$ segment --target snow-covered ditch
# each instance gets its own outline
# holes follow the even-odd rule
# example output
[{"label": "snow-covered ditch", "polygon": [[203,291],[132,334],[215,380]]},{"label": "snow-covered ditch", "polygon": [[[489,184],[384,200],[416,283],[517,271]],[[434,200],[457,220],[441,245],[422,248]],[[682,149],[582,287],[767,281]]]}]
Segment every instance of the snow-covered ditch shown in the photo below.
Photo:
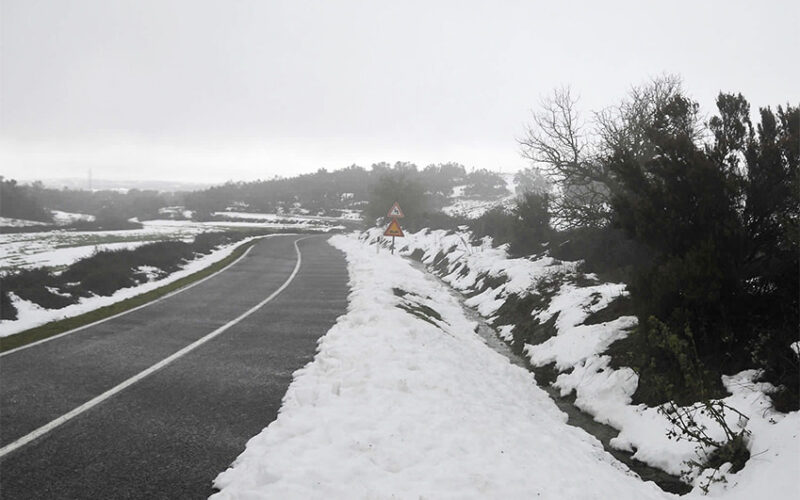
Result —
[{"label": "snow-covered ditch", "polygon": [[643,499],[672,497],[651,483],[643,482],[607,453],[596,439],[584,431],[566,424],[567,418],[536,383],[532,374],[491,349],[474,333],[475,323],[467,318],[461,306],[446,287],[399,256],[377,251],[354,236],[333,236],[331,243],[346,253],[351,287],[348,310],[319,342],[315,360],[295,373],[276,420],[250,441],[230,469],[216,477],[217,499],[298,498],[550,498]]},{"label": "snow-covered ditch", "polygon": [[59,309],[45,309],[34,303],[20,298],[10,292],[12,302],[17,310],[17,320],[0,320],[0,337],[11,335],[51,322],[80,315],[121,301],[161,287],[201,270],[229,256],[234,249],[240,245],[257,238],[251,237],[230,244],[222,246],[208,254],[197,258],[185,264],[180,270],[165,276],[160,269],[152,268],[138,268],[144,275],[155,280],[132,287],[123,288],[108,296],[96,296],[81,298],[79,302]]},{"label": "snow-covered ditch", "polygon": [[[620,430],[619,436],[610,443],[616,448],[633,452],[636,459],[676,475],[681,473],[686,460],[698,458],[694,443],[670,440],[667,436],[670,424],[657,408],[631,404],[631,397],[637,387],[639,377],[629,368],[612,369],[604,352],[615,340],[625,337],[636,324],[636,317],[625,316],[600,324],[583,324],[589,315],[604,308],[616,297],[627,293],[623,284],[601,283],[593,276],[579,276],[577,262],[561,262],[546,256],[510,259],[504,247],[493,248],[488,238],[478,245],[470,243],[470,234],[423,230],[414,234],[407,234],[399,253],[418,258],[456,290],[473,295],[464,302],[496,325],[499,335],[511,341],[517,324],[498,324],[497,312],[512,295],[522,297],[547,292],[546,306],[532,310],[531,319],[540,322],[553,321],[555,334],[542,342],[525,346],[524,353],[534,366],[554,365],[559,374],[553,385],[564,395],[575,392],[575,404],[598,421]],[[751,434],[749,440],[750,460],[741,472],[727,475],[727,483],[715,483],[710,494],[733,498],[794,498],[800,491],[796,473],[800,468],[800,416],[797,411],[787,415],[772,410],[766,394],[772,388],[767,384],[755,382],[759,373],[751,370],[722,380],[730,395],[723,401],[750,417],[746,423],[730,414],[728,422],[734,431],[744,425]],[[379,240],[380,230],[371,230],[362,237],[364,242],[373,243]],[[722,429],[708,421],[708,433],[716,439],[722,438]]]}]

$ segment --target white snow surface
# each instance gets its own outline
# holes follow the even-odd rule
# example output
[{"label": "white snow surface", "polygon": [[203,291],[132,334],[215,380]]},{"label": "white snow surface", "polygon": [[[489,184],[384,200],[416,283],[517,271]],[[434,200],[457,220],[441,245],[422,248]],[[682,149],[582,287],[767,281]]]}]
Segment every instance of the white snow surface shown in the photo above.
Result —
[{"label": "white snow surface", "polygon": [[[671,497],[651,483],[644,483],[604,451],[597,440],[580,429],[566,425],[567,418],[536,383],[531,373],[492,350],[473,331],[475,324],[466,317],[460,305],[442,285],[397,255],[379,254],[353,236],[334,236],[330,242],[347,255],[351,290],[347,312],[320,341],[314,361],[295,373],[277,419],[249,442],[232,467],[215,478],[216,499],[297,498],[512,498],[650,499]],[[438,312],[442,319],[423,320],[398,307],[402,305],[424,305]],[[402,298],[393,292],[393,287],[406,293]]]},{"label": "white snow surface", "polygon": [[516,195],[516,184],[514,178],[516,174],[512,173],[505,173],[500,174],[504,181],[509,194],[505,196],[492,200],[477,199],[466,197],[464,194],[467,185],[454,186],[451,196],[451,204],[442,208],[442,212],[451,216],[460,216],[470,219],[475,219],[480,217],[490,210],[500,206],[507,209],[513,208]]},{"label": "white snow surface", "polygon": [[[11,335],[54,321],[76,316],[135,296],[163,286],[203,269],[225,258],[238,246],[256,238],[247,238],[234,243],[223,246],[184,265],[182,269],[155,281],[148,282],[132,287],[120,289],[110,296],[94,296],[81,299],[78,303],[59,309],[45,309],[32,302],[24,300],[11,293],[12,302],[17,310],[18,316],[17,320],[0,320],[0,337]],[[149,269],[138,268],[146,273]]]},{"label": "white snow surface", "polygon": [[4,217],[0,217],[0,227],[26,227],[33,226],[46,225],[46,222],[36,221],[29,220]]},{"label": "white snow surface", "polygon": [[67,212],[56,210],[51,210],[54,222],[59,225],[67,225],[79,221],[95,221],[95,216],[87,214]]},{"label": "white snow surface", "polygon": [[131,249],[154,242],[151,240],[144,240],[79,246],[59,248],[54,248],[37,252],[18,254],[4,255],[0,256],[0,267],[7,263],[13,263],[18,268],[51,267],[65,267],[79,260],[89,257],[95,253],[101,251],[110,251],[127,249]]},{"label": "white snow surface", "polygon": [[90,255],[96,250],[131,248],[144,244],[167,239],[174,240],[191,240],[196,235],[209,230],[221,230],[217,228],[205,228],[201,226],[193,226],[160,224],[156,221],[147,221],[142,229],[107,231],[68,231],[60,230],[25,233],[0,234],[0,270],[7,270],[46,266],[65,266]]}]

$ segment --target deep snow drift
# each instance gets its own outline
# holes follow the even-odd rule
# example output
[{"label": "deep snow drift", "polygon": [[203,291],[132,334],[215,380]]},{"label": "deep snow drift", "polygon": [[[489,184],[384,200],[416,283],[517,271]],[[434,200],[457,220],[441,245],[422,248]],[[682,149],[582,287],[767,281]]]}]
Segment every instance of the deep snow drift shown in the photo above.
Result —
[{"label": "deep snow drift", "polygon": [[641,481],[603,450],[598,440],[579,429],[566,425],[566,418],[525,369],[515,366],[484,344],[458,303],[438,281],[413,267],[408,261],[366,245],[351,236],[333,236],[332,244],[346,253],[351,287],[348,311],[320,341],[316,359],[295,374],[277,419],[251,441],[230,469],[216,477],[217,499],[275,498],[543,498],[649,499],[672,497],[651,484]]}]

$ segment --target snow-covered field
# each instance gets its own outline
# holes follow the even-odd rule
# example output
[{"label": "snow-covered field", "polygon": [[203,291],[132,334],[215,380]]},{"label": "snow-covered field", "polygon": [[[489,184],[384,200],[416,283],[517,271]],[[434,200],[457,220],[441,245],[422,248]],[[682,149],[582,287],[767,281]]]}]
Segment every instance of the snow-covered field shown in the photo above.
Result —
[{"label": "snow-covered field", "polygon": [[0,227],[24,227],[37,226],[46,224],[45,222],[33,221],[29,220],[12,218],[4,217],[0,217]]},{"label": "snow-covered field", "polygon": [[44,266],[61,267],[88,256],[95,251],[111,249],[130,248],[155,241],[168,240],[189,240],[207,229],[185,225],[160,224],[156,221],[146,223],[143,229],[112,231],[48,231],[44,232],[0,234],[0,272],[16,269]]},{"label": "snow-covered field", "polygon": [[53,218],[54,222],[58,225],[66,225],[71,224],[75,222],[82,221],[95,221],[95,216],[87,214],[66,212],[55,210],[51,211]]},{"label": "snow-covered field", "polygon": [[219,248],[207,255],[198,258],[186,264],[178,271],[158,279],[132,287],[121,289],[109,296],[94,296],[80,299],[78,303],[59,309],[45,309],[29,301],[23,300],[11,294],[12,302],[17,310],[18,320],[0,320],[0,337],[11,335],[54,321],[79,315],[126,299],[158,288],[201,270],[225,258],[238,246],[255,238],[248,238]]},{"label": "snow-covered field", "polygon": [[498,200],[490,200],[492,201],[469,199],[456,199],[449,205],[442,208],[442,212],[453,217],[458,216],[464,217],[470,219],[475,219],[480,217],[487,212],[492,209],[499,206],[510,207],[513,201],[513,196]]},{"label": "snow-covered field", "polygon": [[[56,225],[67,225],[79,221],[91,221],[95,219],[95,217],[91,215],[52,210],[53,223]],[[26,227],[44,225],[50,224],[46,222],[0,217],[0,227]]]},{"label": "snow-covered field", "polygon": [[352,236],[334,236],[331,243],[346,253],[351,287],[347,314],[320,340],[316,358],[296,373],[276,421],[248,442],[247,448],[230,469],[216,477],[217,499],[398,498],[552,498],[641,499],[670,497],[651,483],[642,482],[601,448],[600,442],[582,430],[566,425],[567,419],[525,369],[516,366],[487,346],[473,331],[475,326],[444,286],[397,255],[381,254]]},{"label": "snow-covered field", "polygon": [[110,231],[48,231],[44,232],[0,234],[0,273],[11,270],[44,266],[57,268],[64,267],[78,260],[90,256],[94,251],[130,248],[156,241],[169,240],[179,240],[188,241],[203,232],[246,228],[265,229],[330,231],[339,227],[327,223],[323,224],[310,221],[298,222],[294,221],[282,222],[197,222],[185,220],[152,220],[141,222],[145,226],[141,229]]}]

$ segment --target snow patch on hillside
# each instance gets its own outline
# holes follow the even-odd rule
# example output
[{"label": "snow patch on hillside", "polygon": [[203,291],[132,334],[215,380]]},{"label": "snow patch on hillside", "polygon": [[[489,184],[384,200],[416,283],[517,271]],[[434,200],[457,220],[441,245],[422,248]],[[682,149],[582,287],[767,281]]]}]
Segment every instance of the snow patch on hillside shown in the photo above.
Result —
[{"label": "snow patch on hillside", "polygon": [[95,216],[87,214],[67,212],[56,210],[51,210],[54,222],[58,225],[68,225],[80,221],[85,221],[90,222],[95,220],[97,218]]},{"label": "snow patch on hillside", "polygon": [[44,225],[48,224],[47,222],[35,221],[23,219],[10,218],[6,217],[0,217],[0,227],[30,227]]},{"label": "snow patch on hillside", "polygon": [[489,211],[500,206],[506,209],[511,209],[514,205],[516,186],[514,173],[505,173],[500,175],[505,183],[509,194],[492,200],[479,199],[471,198],[465,195],[466,185],[455,186],[452,191],[450,204],[442,208],[442,212],[450,216],[457,217],[464,217],[468,219],[475,219],[480,217]]}]

